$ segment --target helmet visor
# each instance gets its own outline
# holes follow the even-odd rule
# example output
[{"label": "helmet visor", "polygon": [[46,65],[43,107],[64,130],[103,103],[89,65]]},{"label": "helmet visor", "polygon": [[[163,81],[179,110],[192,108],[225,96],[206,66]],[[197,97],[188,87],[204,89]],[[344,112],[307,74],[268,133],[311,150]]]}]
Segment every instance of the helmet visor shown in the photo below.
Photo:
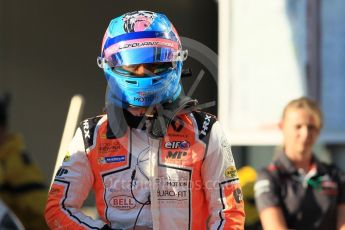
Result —
[{"label": "helmet visor", "polygon": [[106,62],[110,67],[114,67],[126,65],[130,65],[147,63],[168,62],[183,61],[187,58],[188,54],[187,50],[184,51],[180,49],[178,43],[170,40],[158,38],[154,38],[150,39],[138,39],[127,41],[119,42],[110,46],[104,50],[104,54],[102,62]]},{"label": "helmet visor", "polygon": [[137,77],[154,76],[158,76],[167,72],[168,71],[172,70],[176,65],[176,63],[170,62],[157,62],[153,63],[137,64],[130,65],[126,65],[122,66],[112,67],[112,71],[120,75],[130,77]]}]

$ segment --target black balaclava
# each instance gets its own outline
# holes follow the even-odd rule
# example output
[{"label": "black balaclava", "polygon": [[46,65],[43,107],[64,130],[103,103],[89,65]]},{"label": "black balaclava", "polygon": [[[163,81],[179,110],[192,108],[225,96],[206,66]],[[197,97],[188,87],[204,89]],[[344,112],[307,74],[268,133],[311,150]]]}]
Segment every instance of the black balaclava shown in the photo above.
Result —
[{"label": "black balaclava", "polygon": [[[185,110],[185,112],[197,110],[198,102],[185,95],[182,92],[179,97],[174,101],[170,103],[159,104],[155,106],[155,112],[150,116],[146,116],[136,117],[132,115],[125,109],[121,108],[117,106],[106,98],[106,111],[108,118],[109,125],[113,135],[116,137],[120,137],[124,135],[126,131],[128,126],[132,128],[140,128],[145,129],[150,137],[155,138],[161,138],[165,136],[167,131],[167,128],[172,120],[176,117],[177,114]],[[107,94],[111,92],[107,90]]]}]

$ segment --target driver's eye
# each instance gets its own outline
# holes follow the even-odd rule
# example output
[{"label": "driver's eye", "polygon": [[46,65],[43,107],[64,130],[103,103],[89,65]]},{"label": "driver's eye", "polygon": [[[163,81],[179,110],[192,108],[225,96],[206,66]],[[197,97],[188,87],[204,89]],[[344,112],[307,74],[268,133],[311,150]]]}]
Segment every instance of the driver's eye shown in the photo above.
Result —
[{"label": "driver's eye", "polygon": [[172,68],[172,64],[170,63],[163,63],[154,67],[152,67],[152,71],[151,72],[155,73],[153,74],[158,74],[166,71],[171,68]]},{"label": "driver's eye", "polygon": [[125,75],[131,75],[132,72],[121,67],[112,67],[112,70],[120,74]]}]

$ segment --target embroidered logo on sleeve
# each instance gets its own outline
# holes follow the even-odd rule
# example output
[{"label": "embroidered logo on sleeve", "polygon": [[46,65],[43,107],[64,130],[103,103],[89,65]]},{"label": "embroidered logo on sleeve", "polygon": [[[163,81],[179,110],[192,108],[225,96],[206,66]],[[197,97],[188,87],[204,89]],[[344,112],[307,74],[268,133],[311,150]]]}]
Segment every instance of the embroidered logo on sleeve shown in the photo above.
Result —
[{"label": "embroidered logo on sleeve", "polygon": [[242,190],[240,188],[236,188],[233,193],[234,198],[237,203],[241,203],[243,201],[243,197]]},{"label": "embroidered logo on sleeve", "polygon": [[63,160],[63,162],[67,162],[70,161],[71,156],[69,152],[67,152]]},{"label": "embroidered logo on sleeve", "polygon": [[225,177],[232,179],[237,178],[238,178],[237,171],[235,166],[229,166],[225,171]]}]

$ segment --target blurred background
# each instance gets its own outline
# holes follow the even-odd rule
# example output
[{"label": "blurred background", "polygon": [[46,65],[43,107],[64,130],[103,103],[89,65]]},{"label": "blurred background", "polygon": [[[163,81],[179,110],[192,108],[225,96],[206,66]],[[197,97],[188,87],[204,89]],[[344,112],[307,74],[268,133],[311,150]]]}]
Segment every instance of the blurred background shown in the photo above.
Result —
[{"label": "blurred background", "polygon": [[345,27],[345,2],[341,0],[263,0],[259,1],[243,0],[138,0],[68,1],[14,0],[8,1],[0,0],[0,94],[7,92],[11,94],[10,119],[10,129],[23,135],[29,152],[42,169],[48,185],[52,176],[71,98],[75,94],[83,95],[85,102],[82,119],[102,113],[103,109],[106,84],[102,71],[96,64],[96,58],[100,52],[102,38],[110,19],[129,11],[140,10],[150,10],[165,13],[173,23],[182,37],[186,47],[191,50],[191,57],[185,62],[185,67],[192,67],[193,76],[182,80],[185,92],[193,91],[193,97],[198,98],[207,111],[218,115],[231,142],[238,167],[249,164],[258,169],[269,162],[281,143],[281,137],[277,127],[283,107],[290,100],[303,95],[311,96],[321,104],[325,117],[325,126],[315,151],[325,161],[333,162],[345,169]]},{"label": "blurred background", "polygon": [[[82,119],[103,113],[104,98],[106,83],[103,72],[96,64],[96,58],[100,54],[102,38],[111,19],[130,11],[141,10],[150,10],[164,13],[171,19],[181,36],[196,40],[217,53],[218,28],[217,23],[217,3],[213,1],[182,0],[166,1],[139,1],[109,0],[101,1],[42,1],[38,0],[30,1],[18,0],[10,1],[0,0],[0,93],[9,92],[11,97],[9,125],[12,131],[22,133],[25,139],[28,151],[41,167],[49,184],[52,175],[71,98],[74,94],[80,94],[86,99]],[[194,91],[201,101],[216,100],[217,96],[217,83],[205,68],[205,74],[198,88]],[[186,65],[192,67],[196,74],[202,68],[198,61],[191,58]],[[193,82],[193,78],[185,78],[183,84],[187,91]],[[207,109],[213,113],[217,113],[217,108],[213,106]]]}]

